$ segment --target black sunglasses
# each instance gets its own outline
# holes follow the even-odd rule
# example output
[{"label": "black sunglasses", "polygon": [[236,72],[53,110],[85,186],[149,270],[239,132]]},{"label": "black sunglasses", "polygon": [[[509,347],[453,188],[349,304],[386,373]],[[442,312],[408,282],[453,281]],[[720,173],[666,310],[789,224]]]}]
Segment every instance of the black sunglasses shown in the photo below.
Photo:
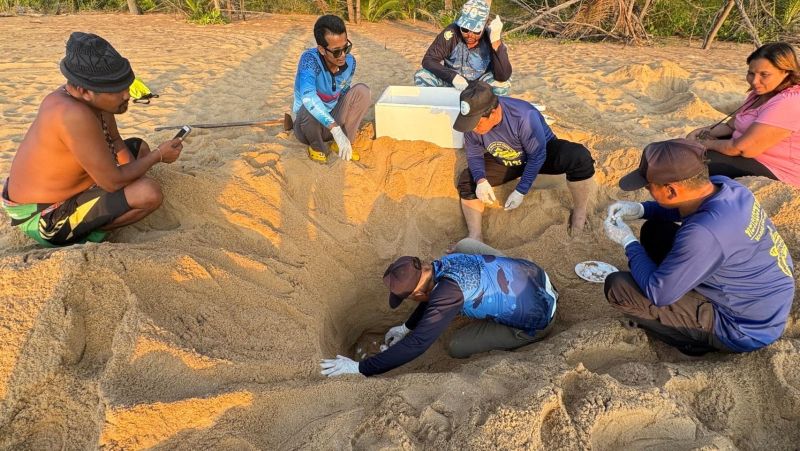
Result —
[{"label": "black sunglasses", "polygon": [[349,54],[352,49],[353,45],[351,41],[348,39],[346,44],[345,47],[338,49],[331,50],[326,47],[323,47],[325,51],[332,55],[334,58],[338,58],[343,54],[341,53],[348,54]]},{"label": "black sunglasses", "polygon": [[477,35],[481,34],[483,30],[476,32],[473,31],[463,27],[459,27],[462,34],[472,34]]}]

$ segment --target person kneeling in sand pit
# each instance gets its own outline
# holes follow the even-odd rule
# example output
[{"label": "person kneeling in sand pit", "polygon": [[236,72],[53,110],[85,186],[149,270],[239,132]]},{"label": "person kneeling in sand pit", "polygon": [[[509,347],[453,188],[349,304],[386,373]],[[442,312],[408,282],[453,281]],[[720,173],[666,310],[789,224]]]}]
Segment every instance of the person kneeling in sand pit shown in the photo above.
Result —
[{"label": "person kneeling in sand pit", "polygon": [[573,232],[583,230],[587,217],[588,203],[593,184],[594,162],[588,149],[583,145],[557,138],[545,121],[541,113],[529,102],[513,98],[496,96],[489,85],[481,81],[476,81],[460,94],[460,112],[452,128],[463,133],[468,166],[460,175],[457,184],[462,209],[468,230],[468,237],[482,241],[482,216],[485,205],[492,205],[497,201],[493,187],[519,178],[517,185],[504,204],[505,211],[513,210],[521,204],[538,174],[566,174],[567,185],[574,201],[569,226]]},{"label": "person kneeling in sand pit", "polygon": [[[618,186],[627,192],[646,187],[656,202],[637,203],[620,201],[610,205],[604,226],[609,238],[624,247],[631,271],[610,273],[605,282],[605,294],[610,304],[650,334],[690,355],[701,355],[710,351],[745,352],[762,348],[777,340],[783,332],[790,311],[794,293],[793,264],[787,248],[775,226],[749,190],[742,185],[724,176],[709,176],[703,147],[690,140],[679,139],[649,144],[644,150],[639,168],[621,179]],[[647,219],[641,229],[641,244],[624,220]]]},{"label": "person kneeling in sand pit", "polygon": [[161,204],[163,195],[158,183],[144,174],[158,162],[171,163],[177,159],[182,149],[182,142],[178,138],[161,144],[153,152],[141,138],[121,139],[114,116],[126,112],[130,98],[129,88],[135,77],[128,60],[124,58],[104,39],[92,34],[73,32],[66,43],[66,55],[59,65],[68,82],[45,97],[33,122],[15,156],[3,190],[3,205],[14,225],[43,246],[58,246],[105,239],[107,231],[137,222],[157,209]]},{"label": "person kneeling in sand pit", "polygon": [[786,43],[770,43],[759,48],[747,57],[748,68],[747,79],[751,91],[744,103],[733,115],[732,119],[713,126],[696,129],[686,136],[690,139],[696,139],[708,149],[710,175],[723,175],[733,178],[748,176],[762,176],[800,187],[800,159],[797,154],[800,147],[800,63],[793,47]]},{"label": "person kneeling in sand pit", "polygon": [[448,353],[454,358],[465,358],[477,353],[493,350],[512,350],[545,338],[553,328],[558,295],[544,270],[534,263],[526,260],[507,257],[495,249],[475,240],[465,238],[456,245],[455,253],[446,255],[430,263],[423,262],[417,257],[404,256],[392,263],[385,272],[383,279],[390,291],[389,306],[395,309],[406,297],[420,303],[406,322],[389,330],[384,339],[389,348],[360,362],[341,356],[321,361],[322,375],[332,376],[360,373],[366,376],[377,375],[398,367],[422,355],[445,330],[458,313],[477,320],[456,331],[448,345]]},{"label": "person kneeling in sand pit", "polygon": [[507,47],[502,43],[501,36],[503,24],[499,16],[486,26],[489,15],[489,4],[484,0],[471,0],[464,4],[461,14],[455,22],[449,25],[436,37],[424,56],[422,62],[423,68],[415,73],[414,82],[417,87],[454,87],[462,92],[470,81],[481,80],[490,84],[497,95],[507,95],[510,91],[512,70]]},{"label": "person kneeling in sand pit", "polygon": [[[351,85],[356,69],[356,60],[350,53],[353,45],[348,36],[344,21],[339,17],[332,15],[323,15],[314,24],[314,36],[318,47],[308,49],[301,54],[295,79],[293,113],[295,114],[294,133],[299,141],[309,146],[307,150],[309,158],[320,163],[326,163],[331,150],[337,152],[340,158],[347,161],[360,159],[358,152],[354,149],[352,144],[356,137],[362,120],[371,104],[371,94],[368,86],[362,83]],[[335,141],[330,150],[325,141]]]}]

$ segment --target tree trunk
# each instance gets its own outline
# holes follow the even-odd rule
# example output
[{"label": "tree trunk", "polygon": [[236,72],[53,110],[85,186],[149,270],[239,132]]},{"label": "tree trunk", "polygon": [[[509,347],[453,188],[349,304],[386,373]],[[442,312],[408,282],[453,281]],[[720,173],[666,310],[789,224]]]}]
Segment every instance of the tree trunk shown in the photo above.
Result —
[{"label": "tree trunk", "polygon": [[445,12],[449,12],[453,10],[453,5],[452,0],[444,0],[444,10]]},{"label": "tree trunk", "polygon": [[570,6],[582,0],[569,0],[565,2],[550,8],[543,11],[538,15],[532,19],[521,25],[516,27],[506,33],[512,33],[523,30],[526,30],[533,27],[537,23],[549,14],[553,14]]},{"label": "tree trunk", "polygon": [[649,11],[649,9],[652,3],[652,0],[645,0],[644,4],[639,14],[639,21],[643,23],[644,23],[644,19],[647,15]]},{"label": "tree trunk", "polygon": [[354,9],[353,0],[347,0],[346,5],[347,3],[348,18],[348,22],[354,23],[354,17],[355,19],[354,13]]},{"label": "tree trunk", "polygon": [[738,9],[740,14],[745,25],[752,37],[756,47],[760,47],[762,44],[758,35],[757,31],[750,20],[745,7],[742,0],[735,0]]},{"label": "tree trunk", "polygon": [[356,24],[360,23],[361,13],[361,0],[355,0],[355,22]]},{"label": "tree trunk", "polygon": [[135,15],[140,15],[141,13],[137,5],[135,0],[127,0],[127,2],[130,14]]},{"label": "tree trunk", "polygon": [[734,0],[726,0],[726,2],[722,8],[719,12],[711,29],[707,35],[704,41],[702,48],[706,50],[710,49],[713,42],[716,36],[724,22],[732,10],[735,5]]},{"label": "tree trunk", "polygon": [[220,13],[221,11],[220,0],[213,0],[214,8],[216,12]]}]

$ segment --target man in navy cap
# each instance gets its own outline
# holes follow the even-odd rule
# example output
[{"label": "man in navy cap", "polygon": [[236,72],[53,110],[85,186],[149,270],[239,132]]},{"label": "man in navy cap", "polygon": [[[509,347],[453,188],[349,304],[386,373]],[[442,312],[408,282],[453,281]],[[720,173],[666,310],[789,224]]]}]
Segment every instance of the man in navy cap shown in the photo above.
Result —
[{"label": "man in navy cap", "polygon": [[[745,352],[759,349],[777,340],[784,330],[794,295],[793,264],[787,248],[777,229],[753,195],[746,187],[724,176],[709,176],[704,147],[693,141],[679,139],[649,144],[643,151],[639,168],[621,179],[619,185],[623,190],[630,191],[646,188],[655,201],[641,203],[621,201],[609,206],[605,229],[609,238],[624,247],[631,271],[611,273],[605,281],[605,293],[609,303],[650,334],[689,355],[700,355],[710,351]],[[641,229],[641,244],[624,220],[646,219]]]},{"label": "man in navy cap", "polygon": [[460,17],[453,23],[447,26],[434,40],[424,55],[421,69],[414,74],[415,86],[442,87],[452,86],[459,90],[464,90],[470,81],[481,80],[491,85],[497,95],[507,95],[510,89],[512,70],[507,48],[501,40],[503,24],[499,16],[487,24],[489,13],[489,4],[484,0],[470,0],[464,4]]},{"label": "man in navy cap", "polygon": [[587,219],[589,198],[593,187],[594,162],[588,149],[580,144],[557,138],[539,111],[529,102],[509,97],[498,97],[484,81],[474,81],[460,95],[460,112],[452,128],[463,133],[468,166],[456,181],[469,238],[482,241],[482,217],[485,206],[497,204],[494,187],[518,179],[515,189],[502,204],[507,212],[520,206],[538,174],[565,174],[573,205],[568,226],[570,230],[578,232],[582,230]]},{"label": "man in navy cap", "polygon": [[59,246],[88,241],[101,241],[110,230],[137,222],[158,208],[162,201],[162,193],[158,183],[144,174],[157,163],[171,163],[177,159],[182,149],[181,140],[175,139],[161,144],[154,151],[140,138],[121,139],[114,116],[127,111],[130,96],[129,87],[135,78],[131,66],[104,38],[91,34],[76,32],[70,35],[60,69],[68,82],[46,96],[41,104],[36,118],[21,143],[12,163],[9,176],[4,185],[2,202],[14,225],[43,246]]},{"label": "man in navy cap", "polygon": [[384,339],[389,348],[360,362],[355,362],[344,356],[322,360],[322,375],[333,376],[348,374],[377,375],[407,363],[424,353],[437,339],[459,313],[477,320],[455,332],[448,346],[449,355],[456,358],[465,358],[474,354],[495,349],[512,350],[545,338],[553,327],[558,295],[544,270],[531,261],[509,258],[493,248],[471,239],[463,239],[456,247],[456,252],[429,263],[415,257],[405,256],[398,259],[386,269],[383,279],[389,290],[389,306],[396,309],[407,297],[419,304],[406,322],[389,330]]}]

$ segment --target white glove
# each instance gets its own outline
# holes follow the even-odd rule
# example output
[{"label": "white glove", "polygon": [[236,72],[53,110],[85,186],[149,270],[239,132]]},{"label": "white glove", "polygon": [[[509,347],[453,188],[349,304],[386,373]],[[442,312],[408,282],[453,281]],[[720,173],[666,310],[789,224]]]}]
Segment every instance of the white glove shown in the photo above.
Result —
[{"label": "white glove", "polygon": [[350,161],[352,157],[352,147],[350,142],[343,130],[337,124],[331,131],[334,139],[338,147],[338,156],[342,159],[346,161]]},{"label": "white glove", "polygon": [[322,369],[321,374],[330,377],[348,374],[360,374],[359,369],[359,364],[349,358],[339,355],[337,355],[335,359],[322,359],[320,365]]},{"label": "white glove", "polygon": [[385,345],[392,346],[404,338],[410,331],[404,324],[393,327],[385,334]]},{"label": "white glove", "polygon": [[617,201],[609,206],[607,212],[607,218],[617,219],[632,220],[643,218],[644,213],[644,208],[642,204],[637,202]]},{"label": "white glove", "polygon": [[604,222],[604,229],[609,239],[625,247],[633,242],[638,242],[631,229],[631,228],[620,219],[615,220],[614,218],[608,217]]},{"label": "white glove", "polygon": [[452,83],[455,88],[460,91],[463,91],[468,85],[468,83],[466,79],[460,75],[456,75],[453,80]]},{"label": "white glove", "polygon": [[520,206],[524,198],[524,195],[520,193],[515,189],[508,197],[503,210],[507,211],[512,210]]},{"label": "white glove", "polygon": [[490,205],[496,202],[497,200],[492,187],[487,180],[484,179],[477,184],[475,193],[478,198],[485,204]]},{"label": "white glove", "polygon": [[494,43],[501,39],[501,34],[503,27],[503,23],[498,15],[491,21],[489,25],[490,33],[490,42]]}]

